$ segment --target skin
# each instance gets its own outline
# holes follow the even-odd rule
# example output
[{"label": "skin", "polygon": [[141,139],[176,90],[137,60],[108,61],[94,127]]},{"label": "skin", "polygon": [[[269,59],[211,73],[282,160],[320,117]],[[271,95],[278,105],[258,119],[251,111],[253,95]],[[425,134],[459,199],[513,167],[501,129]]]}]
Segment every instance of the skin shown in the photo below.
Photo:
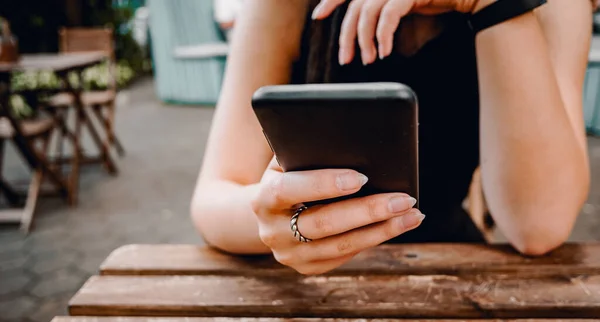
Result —
[{"label": "skin", "polygon": [[[277,260],[305,274],[323,273],[344,263],[356,254],[418,226],[424,217],[414,206],[414,199],[404,194],[383,194],[310,208],[302,213],[298,223],[303,235],[315,241],[301,244],[292,236],[289,225],[293,207],[298,203],[354,193],[364,182],[364,176],[351,170],[332,169],[283,173],[276,163],[250,105],[250,99],[254,91],[264,85],[289,83],[292,62],[298,57],[301,33],[308,8],[306,0],[249,0],[237,24],[223,86],[191,208],[192,217],[197,228],[209,244],[228,252],[240,254],[272,252]],[[583,0],[570,1],[550,0],[544,7],[483,31],[476,36],[481,107],[481,163],[484,191],[491,211],[500,229],[517,250],[527,255],[541,255],[565,242],[587,196],[589,185],[589,171],[582,111],[582,90],[591,35],[591,2]],[[340,37],[340,63],[359,53],[365,64],[390,53],[393,34],[400,20],[407,14],[416,12],[433,15],[450,10],[473,12],[490,4],[492,0],[374,0],[367,2],[355,0],[352,11],[347,14]],[[325,0],[314,15],[317,20],[323,18],[344,1]],[[355,39],[359,39],[360,53],[349,52]],[[375,38],[382,46],[375,49]],[[365,2],[374,6],[365,9]]]}]

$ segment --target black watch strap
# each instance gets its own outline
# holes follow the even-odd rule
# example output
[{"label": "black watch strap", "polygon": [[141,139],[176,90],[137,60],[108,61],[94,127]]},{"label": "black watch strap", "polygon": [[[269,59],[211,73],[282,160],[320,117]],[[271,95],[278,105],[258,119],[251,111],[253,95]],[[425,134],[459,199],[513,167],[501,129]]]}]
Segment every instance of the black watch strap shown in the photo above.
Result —
[{"label": "black watch strap", "polygon": [[472,30],[476,33],[495,25],[511,19],[524,14],[546,3],[547,0],[498,0],[474,14],[469,18],[469,24]]}]

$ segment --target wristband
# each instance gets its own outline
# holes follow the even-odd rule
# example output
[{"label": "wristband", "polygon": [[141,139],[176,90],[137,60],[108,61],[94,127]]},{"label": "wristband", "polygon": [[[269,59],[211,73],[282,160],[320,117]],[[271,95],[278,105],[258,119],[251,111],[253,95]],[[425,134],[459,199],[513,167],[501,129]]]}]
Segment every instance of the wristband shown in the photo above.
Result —
[{"label": "wristband", "polygon": [[546,3],[548,0],[498,0],[470,16],[468,23],[472,30],[476,34],[483,30],[522,15]]}]

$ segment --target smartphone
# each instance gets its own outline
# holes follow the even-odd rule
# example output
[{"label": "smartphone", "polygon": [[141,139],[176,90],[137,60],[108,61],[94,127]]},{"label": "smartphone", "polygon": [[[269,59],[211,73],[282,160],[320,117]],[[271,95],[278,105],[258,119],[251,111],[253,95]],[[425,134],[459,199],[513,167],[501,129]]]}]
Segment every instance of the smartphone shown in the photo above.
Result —
[{"label": "smartphone", "polygon": [[357,193],[339,198],[314,201],[307,201],[305,205],[322,204],[349,198],[389,192],[404,192],[419,200],[418,173],[418,102],[415,92],[406,85],[398,83],[350,83],[346,84],[322,84],[278,85],[261,87],[253,94],[252,105],[266,138],[280,165],[284,171],[296,171],[338,168],[347,168],[355,170],[367,176],[370,180]]}]

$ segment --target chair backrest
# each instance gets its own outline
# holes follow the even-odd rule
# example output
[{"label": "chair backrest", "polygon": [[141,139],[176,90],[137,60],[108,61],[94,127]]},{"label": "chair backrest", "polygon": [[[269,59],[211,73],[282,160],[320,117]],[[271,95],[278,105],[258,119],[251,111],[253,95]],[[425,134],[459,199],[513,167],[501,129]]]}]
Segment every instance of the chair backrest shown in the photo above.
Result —
[{"label": "chair backrest", "polygon": [[112,59],[114,58],[114,49],[113,30],[110,28],[62,28],[59,33],[60,37],[60,51],[65,53],[88,52],[102,52]]},{"label": "chair backrest", "polygon": [[60,41],[60,51],[63,53],[75,53],[98,52],[104,53],[109,60],[109,88],[116,89],[115,50],[112,28],[63,28],[59,31]]}]

